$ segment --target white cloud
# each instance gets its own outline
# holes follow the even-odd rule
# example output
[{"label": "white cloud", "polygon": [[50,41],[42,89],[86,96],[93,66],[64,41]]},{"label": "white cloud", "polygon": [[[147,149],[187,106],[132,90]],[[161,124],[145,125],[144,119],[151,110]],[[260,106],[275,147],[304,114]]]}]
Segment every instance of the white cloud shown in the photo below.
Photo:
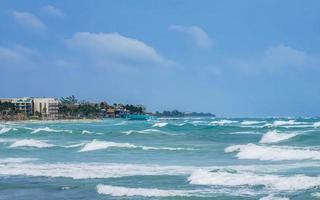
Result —
[{"label": "white cloud", "polygon": [[0,47],[0,63],[1,63],[0,67],[9,67],[7,68],[14,67],[27,67],[31,65],[36,57],[37,57],[37,52],[31,49],[16,45],[17,46],[9,47]]},{"label": "white cloud", "polygon": [[16,22],[20,24],[20,25],[33,30],[40,30],[42,31],[46,29],[46,27],[44,23],[37,17],[32,14],[27,12],[13,11],[12,14]]},{"label": "white cloud", "polygon": [[181,32],[186,34],[194,41],[195,45],[201,48],[207,48],[212,47],[213,43],[213,41],[205,31],[201,28],[197,26],[188,26],[190,27],[178,25],[174,25],[169,27],[169,30],[174,31]]},{"label": "white cloud", "polygon": [[144,66],[151,65],[149,66],[166,64],[171,61],[165,59],[157,53],[155,49],[141,41],[131,38],[123,36],[117,33],[99,33],[79,32],[74,34],[72,38],[66,40],[66,44],[70,47],[83,53],[84,53],[91,58],[97,63],[102,65],[127,66]]},{"label": "white cloud", "polygon": [[64,15],[63,11],[58,8],[51,5],[47,5],[42,8],[43,10],[44,11],[48,14],[53,16],[60,17],[64,17]]},{"label": "white cloud", "polygon": [[320,64],[320,60],[318,56],[308,53],[304,51],[298,50],[283,44],[278,44],[278,45],[270,47],[261,53],[256,54],[247,58],[237,59],[229,59],[228,64],[234,67],[238,68],[247,73],[270,72],[282,70],[298,70],[307,68],[314,69]]}]

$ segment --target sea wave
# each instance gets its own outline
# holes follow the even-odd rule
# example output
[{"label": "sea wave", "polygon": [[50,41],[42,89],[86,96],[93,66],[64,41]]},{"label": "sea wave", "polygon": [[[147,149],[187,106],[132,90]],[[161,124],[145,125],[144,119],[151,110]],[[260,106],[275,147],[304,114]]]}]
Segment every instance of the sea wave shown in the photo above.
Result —
[{"label": "sea wave", "polygon": [[48,143],[47,142],[33,139],[24,139],[16,141],[9,146],[9,148],[26,147],[44,148],[54,147],[55,145]]},{"label": "sea wave", "polygon": [[144,133],[142,134],[150,133],[159,132],[157,133],[163,132],[157,129],[144,129],[146,130],[135,131],[138,133]]},{"label": "sea wave", "polygon": [[238,121],[232,120],[220,120],[216,121],[212,121],[208,124],[210,125],[214,125],[223,126],[229,124],[238,123]]},{"label": "sea wave", "polygon": [[320,160],[320,151],[290,147],[272,146],[262,146],[253,144],[249,143],[251,144],[243,145],[234,145],[226,148],[224,151],[228,153],[233,152],[237,152],[236,157],[240,159],[249,159],[268,160],[272,161],[291,160]]},{"label": "sea wave", "polygon": [[313,125],[314,128],[320,128],[320,122],[315,122]]},{"label": "sea wave", "polygon": [[306,125],[310,123],[306,122],[298,122],[294,120],[290,120],[286,121],[282,120],[277,120],[275,121],[274,121],[272,125],[275,126],[287,126],[291,127],[293,125]]},{"label": "sea wave", "polygon": [[237,186],[243,186],[247,185],[252,186],[256,186],[263,185],[267,189],[279,191],[291,191],[307,189],[315,187],[320,185],[320,177],[314,177],[302,175],[287,176],[283,176],[266,174],[262,175],[263,174],[240,173],[234,172],[211,172],[203,170],[197,170],[189,176],[188,180],[191,184],[202,185],[207,185],[230,186],[232,187]]},{"label": "sea wave", "polygon": [[126,133],[124,134],[129,135],[135,132],[134,130],[130,130],[126,131],[122,131],[122,133]]},{"label": "sea wave", "polygon": [[284,134],[286,133],[281,133],[281,134],[274,130],[273,131],[269,131],[265,134],[264,134],[259,142],[260,143],[274,143],[286,140],[296,136],[297,134],[292,133],[288,134],[290,133]]},{"label": "sea wave", "polygon": [[0,165],[0,175],[18,175],[33,176],[37,176],[54,177],[52,178],[61,177],[79,179],[106,178],[112,178],[132,176],[145,176],[152,175],[156,176],[161,175],[186,175],[190,174],[196,167],[178,166],[171,166],[149,165],[120,164],[112,163],[47,163],[17,163],[13,162],[11,163],[7,163],[4,165]]},{"label": "sea wave", "polygon": [[83,148],[78,151],[79,152],[85,152],[99,150],[110,148],[140,148],[143,150],[167,150],[171,151],[188,150],[196,150],[192,148],[173,147],[158,147],[146,146],[136,145],[128,143],[120,143],[108,141],[104,141],[94,140],[84,145]]},{"label": "sea wave", "polygon": [[12,128],[8,127],[4,127],[0,129],[0,134],[3,134],[8,132],[12,130]]},{"label": "sea wave", "polygon": [[98,184],[100,185],[97,186],[97,191],[99,194],[103,194],[120,197],[123,196],[133,196],[154,197],[165,197],[184,196],[195,196],[194,191],[180,190],[165,190],[153,188],[152,189],[142,188],[132,188],[115,186]]},{"label": "sea wave", "polygon": [[94,132],[86,130],[84,130],[80,133],[85,134],[90,134],[94,133]]},{"label": "sea wave", "polygon": [[58,130],[47,127],[43,127],[45,128],[39,128],[35,129],[31,132],[32,134],[40,132],[63,132],[72,133],[72,130]]},{"label": "sea wave", "polygon": [[127,125],[129,123],[127,121],[123,121],[115,124],[113,125],[117,126]]},{"label": "sea wave", "polygon": [[153,124],[152,128],[153,127],[164,127],[168,125],[168,123],[166,122],[160,122]]},{"label": "sea wave", "polygon": [[105,141],[93,140],[93,141],[86,144],[85,144],[83,148],[78,151],[79,152],[85,152],[99,150],[108,148],[112,147],[125,148],[137,148],[137,146],[127,143],[120,143]]},{"label": "sea wave", "polygon": [[289,200],[289,198],[276,196],[272,194],[269,195],[265,197],[260,198],[259,200]]},{"label": "sea wave", "polygon": [[265,121],[250,121],[244,120],[246,121],[242,121],[241,124],[244,125],[252,125],[265,123]]},{"label": "sea wave", "polygon": [[35,158],[22,158],[16,157],[18,158],[0,158],[0,164],[11,163],[23,163],[37,160],[39,159]]},{"label": "sea wave", "polygon": [[109,195],[115,197],[131,197],[135,196],[146,197],[214,197],[223,195],[232,196],[246,196],[244,197],[254,196],[260,193],[246,188],[240,188],[236,190],[227,188],[211,188],[205,189],[183,190],[177,190],[171,189],[167,190],[155,188],[133,188],[117,186],[98,184],[97,187],[97,192],[100,194]]},{"label": "sea wave", "polygon": [[[37,158],[2,158],[0,161],[0,175],[20,175],[31,176],[60,177],[79,179],[108,178],[115,178],[133,176],[159,176],[163,175],[174,176],[190,176],[189,179],[193,175],[195,181],[197,180],[202,181],[196,175],[200,172],[213,173],[214,171],[222,173],[233,172],[244,174],[271,173],[290,169],[294,169],[302,167],[319,167],[319,163],[301,163],[291,164],[269,165],[261,165],[217,166],[205,166],[207,167],[193,166],[171,165],[171,166],[151,164],[131,164],[109,163],[92,163],[88,162],[86,163],[82,162],[74,163],[34,163],[29,161],[37,160]],[[232,179],[228,181],[232,181]]]}]

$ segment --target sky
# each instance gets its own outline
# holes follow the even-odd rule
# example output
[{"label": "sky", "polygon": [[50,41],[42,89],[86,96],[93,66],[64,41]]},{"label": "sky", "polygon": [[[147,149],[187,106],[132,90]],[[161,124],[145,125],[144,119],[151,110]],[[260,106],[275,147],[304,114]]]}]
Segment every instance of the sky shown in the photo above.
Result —
[{"label": "sky", "polygon": [[79,99],[97,102],[105,100],[109,103],[120,102],[132,104],[145,104],[149,111],[176,109],[183,111],[211,112],[221,116],[234,117],[291,116],[320,116],[320,2],[315,0],[304,1],[290,0],[277,1],[273,0],[244,0],[240,1],[232,0],[219,1],[211,0],[172,0],[152,1],[148,0],[130,1],[119,0],[115,1],[103,0],[90,1],[78,0],[56,0],[52,1],[40,0],[23,1],[13,0],[1,0],[0,5],[0,97],[21,97],[26,96],[49,97],[58,97],[74,95]]}]

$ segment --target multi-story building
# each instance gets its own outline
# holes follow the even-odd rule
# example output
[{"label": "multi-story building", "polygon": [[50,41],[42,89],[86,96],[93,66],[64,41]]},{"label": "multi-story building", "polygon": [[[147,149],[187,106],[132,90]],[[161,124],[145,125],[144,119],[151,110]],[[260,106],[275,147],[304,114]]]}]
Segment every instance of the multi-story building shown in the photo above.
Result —
[{"label": "multi-story building", "polygon": [[56,118],[58,117],[58,113],[59,107],[58,108],[59,103],[58,99],[52,98],[33,98],[33,112],[34,114],[52,118]]},{"label": "multi-story building", "polygon": [[0,101],[1,103],[6,102],[7,102],[11,103],[15,105],[15,109],[21,113],[25,113],[27,115],[41,115],[42,117],[57,118],[58,116],[58,106],[59,102],[57,99],[53,98],[33,98],[25,97],[23,98],[1,98]]},{"label": "multi-story building", "polygon": [[3,102],[7,102],[11,103],[15,105],[16,110],[27,115],[32,115],[33,113],[33,107],[32,98],[26,97],[22,97],[24,98],[4,98],[0,99],[0,102],[3,103]]}]

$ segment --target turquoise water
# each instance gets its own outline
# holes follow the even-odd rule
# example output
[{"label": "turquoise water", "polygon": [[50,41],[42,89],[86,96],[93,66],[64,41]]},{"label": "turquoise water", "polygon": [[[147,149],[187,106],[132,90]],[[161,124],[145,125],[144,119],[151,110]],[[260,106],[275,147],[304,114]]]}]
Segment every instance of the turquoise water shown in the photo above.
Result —
[{"label": "turquoise water", "polygon": [[145,121],[132,121],[108,119],[100,122],[74,122],[4,123],[0,124],[0,199],[164,199],[259,199],[263,200],[278,199],[320,199],[320,118],[260,118],[254,119],[180,118],[178,119],[161,119]]}]

